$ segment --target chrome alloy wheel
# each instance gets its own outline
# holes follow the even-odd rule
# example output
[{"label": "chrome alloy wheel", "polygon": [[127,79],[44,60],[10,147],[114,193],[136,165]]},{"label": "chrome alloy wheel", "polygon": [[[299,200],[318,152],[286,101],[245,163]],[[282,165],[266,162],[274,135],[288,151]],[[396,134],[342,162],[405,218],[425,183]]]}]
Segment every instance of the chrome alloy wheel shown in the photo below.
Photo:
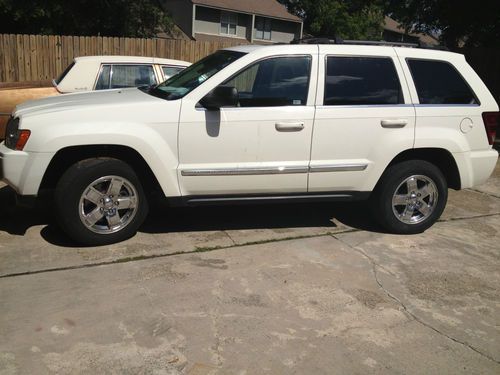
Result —
[{"label": "chrome alloy wheel", "polygon": [[79,206],[79,215],[81,220],[85,227],[97,234],[110,234],[115,233],[123,229],[132,221],[136,214],[139,201],[137,190],[130,181],[122,177],[116,176],[106,176],[98,179],[91,183],[84,191],[80,199]]},{"label": "chrome alloy wheel", "polygon": [[438,201],[438,190],[434,182],[428,177],[421,175],[414,175],[409,177],[400,184],[394,193],[392,200],[392,206],[395,216],[402,222],[406,224],[417,224],[427,219],[433,213]]}]

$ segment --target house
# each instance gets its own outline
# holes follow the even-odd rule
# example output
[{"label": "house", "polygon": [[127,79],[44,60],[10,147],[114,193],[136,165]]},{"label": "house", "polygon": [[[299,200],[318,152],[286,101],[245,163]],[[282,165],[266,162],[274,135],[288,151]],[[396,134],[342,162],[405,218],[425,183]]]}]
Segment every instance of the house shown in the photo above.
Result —
[{"label": "house", "polygon": [[303,23],[301,19],[289,13],[284,6],[275,0],[164,0],[162,3],[177,25],[187,37],[194,40],[211,41],[239,40],[244,43],[266,44],[271,43],[286,43],[302,37]]},{"label": "house", "polygon": [[385,15],[384,23],[384,27],[382,39],[386,41],[393,42],[416,43],[423,43],[427,45],[434,46],[439,45],[439,40],[434,36],[429,34],[421,33],[417,33],[407,32],[402,25],[390,17]]}]

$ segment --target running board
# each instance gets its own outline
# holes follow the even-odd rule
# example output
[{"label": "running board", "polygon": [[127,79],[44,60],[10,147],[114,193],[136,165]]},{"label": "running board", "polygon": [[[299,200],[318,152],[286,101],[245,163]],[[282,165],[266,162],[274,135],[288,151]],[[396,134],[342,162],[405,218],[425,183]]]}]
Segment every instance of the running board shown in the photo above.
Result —
[{"label": "running board", "polygon": [[189,206],[212,205],[250,204],[293,203],[323,201],[349,201],[364,200],[369,197],[370,192],[359,192],[354,192],[317,193],[309,194],[270,195],[258,195],[236,196],[190,196],[174,198],[170,198],[169,201],[173,206]]}]

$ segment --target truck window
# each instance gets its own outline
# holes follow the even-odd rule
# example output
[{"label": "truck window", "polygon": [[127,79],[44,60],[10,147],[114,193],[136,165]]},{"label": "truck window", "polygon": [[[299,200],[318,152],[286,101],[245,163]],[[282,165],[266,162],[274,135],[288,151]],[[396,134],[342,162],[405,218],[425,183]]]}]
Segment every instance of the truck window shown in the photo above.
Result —
[{"label": "truck window", "polygon": [[329,56],[327,59],[327,69],[325,81],[324,105],[396,105],[404,102],[399,79],[392,59],[388,57],[359,57]]},{"label": "truck window", "polygon": [[476,97],[467,83],[457,70],[450,64],[443,61],[416,59],[408,59],[407,62],[411,72],[418,94],[420,104],[478,104]]},{"label": "truck window", "polygon": [[309,81],[311,66],[311,56],[290,56],[271,58],[253,64],[237,74],[229,80],[223,83],[223,85],[236,87],[239,93],[239,103],[241,107],[295,106],[300,105],[306,105],[309,88]]}]

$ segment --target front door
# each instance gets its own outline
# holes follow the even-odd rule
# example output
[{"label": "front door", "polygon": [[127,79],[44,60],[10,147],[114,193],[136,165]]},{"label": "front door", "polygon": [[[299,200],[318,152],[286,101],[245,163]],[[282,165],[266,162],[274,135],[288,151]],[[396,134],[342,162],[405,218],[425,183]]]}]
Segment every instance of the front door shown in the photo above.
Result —
[{"label": "front door", "polygon": [[312,53],[305,55],[291,55],[265,58],[251,64],[224,81],[222,85],[236,87],[239,93],[239,103],[237,107],[208,110],[199,105],[200,98],[183,98],[179,129],[179,162],[178,175],[182,194],[186,196],[270,194],[275,195],[306,192],[313,122],[315,113],[314,100],[315,85],[316,63],[317,56]]}]

